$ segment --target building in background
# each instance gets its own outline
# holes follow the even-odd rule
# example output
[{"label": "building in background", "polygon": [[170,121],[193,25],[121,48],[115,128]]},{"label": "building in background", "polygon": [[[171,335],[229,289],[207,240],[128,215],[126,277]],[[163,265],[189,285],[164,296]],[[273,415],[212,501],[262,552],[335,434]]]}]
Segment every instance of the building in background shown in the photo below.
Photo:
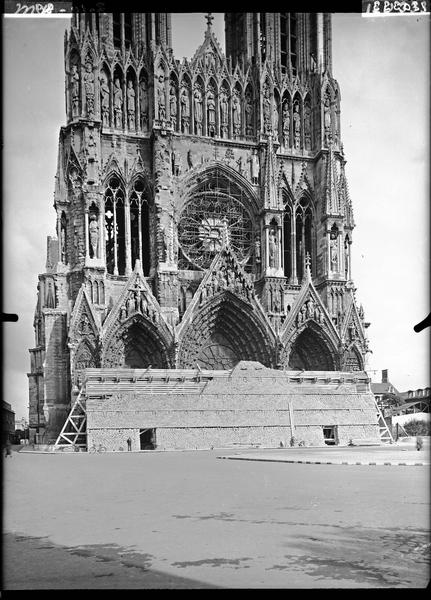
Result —
[{"label": "building in background", "polygon": [[3,400],[2,405],[2,443],[4,444],[7,442],[14,443],[15,425],[15,413],[12,409],[11,405]]},{"label": "building in background", "polygon": [[85,368],[231,371],[240,361],[257,362],[270,369],[317,372],[364,371],[368,347],[363,307],[357,305],[351,270],[353,215],[346,177],[340,122],[340,91],[332,72],[331,23],[330,14],[266,13],[225,13],[226,57],[212,31],[209,13],[203,42],[191,60],[176,60],[171,49],[171,21],[169,13],[74,14],[70,32],[65,36],[66,124],[60,131],[55,193],[56,235],[48,238],[45,272],[39,275],[37,306],[34,319],[35,347],[31,349],[30,396],[30,430],[48,441],[56,438],[82,386]]}]

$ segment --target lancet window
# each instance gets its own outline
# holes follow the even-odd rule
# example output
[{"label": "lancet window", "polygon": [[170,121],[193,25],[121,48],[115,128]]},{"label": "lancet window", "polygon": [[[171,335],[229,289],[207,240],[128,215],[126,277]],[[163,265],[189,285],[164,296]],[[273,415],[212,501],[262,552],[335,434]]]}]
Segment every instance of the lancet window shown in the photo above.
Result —
[{"label": "lancet window", "polygon": [[295,77],[297,70],[297,15],[294,13],[280,13],[280,58],[281,66],[290,71]]},{"label": "lancet window", "polygon": [[303,197],[297,205],[293,206],[289,200],[285,206],[283,236],[284,273],[291,283],[296,283],[301,281],[305,274],[305,262],[307,254],[310,254],[312,271],[314,268],[314,240],[313,217],[311,202],[307,197]]},{"label": "lancet window", "polygon": [[144,274],[148,274],[150,267],[149,208],[143,180],[137,177],[127,197],[118,177],[114,175],[109,179],[105,194],[105,232],[106,264],[108,273],[115,275],[124,275],[131,272],[138,258],[141,262]]}]

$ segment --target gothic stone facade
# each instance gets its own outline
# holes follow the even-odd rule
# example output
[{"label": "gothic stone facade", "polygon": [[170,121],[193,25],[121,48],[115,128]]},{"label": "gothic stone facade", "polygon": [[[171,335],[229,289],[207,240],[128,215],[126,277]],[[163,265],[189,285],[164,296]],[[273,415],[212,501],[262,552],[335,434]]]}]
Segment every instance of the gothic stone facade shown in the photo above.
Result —
[{"label": "gothic stone facade", "polygon": [[66,102],[67,124],[61,128],[55,189],[56,235],[48,238],[45,273],[40,274],[34,324],[36,343],[31,353],[30,392],[30,428],[46,440],[56,437],[80,388],[83,368],[105,368],[232,369],[240,360],[257,361],[269,368],[332,371],[361,371],[368,351],[363,310],[357,305],[351,271],[353,215],[345,173],[345,161],[340,130],[340,92],[331,70],[331,15],[286,13],[226,13],[226,57],[213,33],[210,15],[202,44],[191,60],[176,60],[171,49],[171,17],[166,13],[76,15],[65,39]]}]

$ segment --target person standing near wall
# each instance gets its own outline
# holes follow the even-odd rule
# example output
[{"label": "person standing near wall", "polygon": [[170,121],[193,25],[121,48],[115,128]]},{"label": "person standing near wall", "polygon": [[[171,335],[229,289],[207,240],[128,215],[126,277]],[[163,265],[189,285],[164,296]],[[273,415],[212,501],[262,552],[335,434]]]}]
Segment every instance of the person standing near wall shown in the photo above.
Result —
[{"label": "person standing near wall", "polygon": [[127,443],[128,451],[131,451],[132,447],[132,441],[130,437],[127,439]]}]

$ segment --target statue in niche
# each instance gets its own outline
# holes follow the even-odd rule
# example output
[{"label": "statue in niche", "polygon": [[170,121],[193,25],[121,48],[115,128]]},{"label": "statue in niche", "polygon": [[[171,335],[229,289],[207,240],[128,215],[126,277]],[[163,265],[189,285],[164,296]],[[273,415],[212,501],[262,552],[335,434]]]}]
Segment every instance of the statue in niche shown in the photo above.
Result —
[{"label": "statue in niche", "polygon": [[250,93],[247,93],[245,99],[245,111],[246,131],[246,135],[252,135],[253,133],[253,109],[251,95]]},{"label": "statue in niche", "polygon": [[98,248],[99,230],[99,226],[97,220],[97,216],[94,214],[90,215],[89,232],[90,245],[92,253],[92,258],[98,258]]},{"label": "statue in niche", "polygon": [[331,231],[330,236],[330,263],[332,271],[338,271],[338,236],[336,231]]},{"label": "statue in niche", "polygon": [[307,150],[311,150],[311,109],[308,103],[305,105],[304,114],[304,129],[305,145],[305,149]]},{"label": "statue in niche", "polygon": [[240,175],[243,175],[243,160],[241,156],[240,156],[236,162],[238,166],[238,171]]},{"label": "statue in niche", "polygon": [[128,317],[132,314],[133,310],[133,300],[131,295],[129,295],[126,301],[126,307],[127,317]]},{"label": "statue in niche", "polygon": [[307,317],[309,318],[313,318],[314,316],[314,303],[312,299],[311,297],[307,303]]},{"label": "statue in niche", "polygon": [[77,65],[73,64],[71,67],[70,81],[71,87],[71,95],[72,115],[73,117],[78,116],[79,112],[79,82],[80,78],[78,70]]},{"label": "statue in niche", "polygon": [[188,89],[185,87],[183,87],[181,92],[180,101],[181,106],[182,128],[184,133],[189,133],[190,111],[190,102]]},{"label": "statue in niche", "polygon": [[299,106],[296,102],[294,105],[293,121],[294,123],[294,141],[295,149],[299,149],[300,147],[301,129],[301,119],[299,110]]},{"label": "statue in niche", "polygon": [[331,108],[330,99],[328,95],[326,95],[324,101],[324,125],[325,139],[325,143],[328,143],[329,138],[331,131]]},{"label": "statue in niche", "polygon": [[205,54],[205,65],[207,68],[208,69],[214,68],[215,64],[215,59],[213,51],[209,48],[208,48]]},{"label": "statue in niche", "polygon": [[221,133],[222,137],[227,137],[228,133],[228,105],[227,94],[226,90],[222,90],[220,100],[220,107],[221,129]]},{"label": "statue in niche", "polygon": [[282,119],[283,137],[285,146],[290,146],[290,109],[288,101],[285,101],[284,106],[283,104]]},{"label": "statue in niche", "polygon": [[212,90],[211,89],[208,93],[207,98],[207,103],[208,123],[208,127],[209,133],[214,132],[215,130],[215,98],[214,94]]},{"label": "statue in niche", "polygon": [[110,92],[107,80],[103,77],[101,77],[100,80],[101,104],[102,122],[104,127],[109,127],[109,122],[110,100]]},{"label": "statue in niche", "polygon": [[257,239],[255,241],[255,254],[256,262],[260,262],[261,256],[261,246],[260,241],[261,240]]},{"label": "statue in niche", "polygon": [[127,103],[128,123],[128,127],[131,131],[135,129],[135,92],[132,80],[129,79],[127,85]]},{"label": "statue in niche", "polygon": [[66,264],[66,230],[64,226],[61,226],[60,233],[61,257],[61,261],[62,263]]},{"label": "statue in niche", "polygon": [[92,130],[89,129],[87,139],[86,150],[88,161],[87,178],[89,182],[94,182],[96,177],[96,169],[95,171],[97,153],[96,148],[96,141]]},{"label": "statue in niche", "polygon": [[145,295],[144,292],[141,292],[140,297],[140,308],[141,312],[143,315],[148,314],[148,303]]},{"label": "statue in niche", "polygon": [[195,88],[193,97],[194,107],[195,130],[197,135],[201,135],[202,131],[202,120],[203,116],[202,111],[202,95],[201,91],[197,88]]},{"label": "statue in niche", "polygon": [[263,101],[262,99],[263,107],[264,133],[271,133],[271,101],[270,96],[269,89],[268,85],[264,85],[263,92]]},{"label": "statue in niche", "polygon": [[258,152],[256,148],[253,151],[250,162],[251,162],[251,176],[252,184],[257,185],[258,185],[259,181],[259,177],[260,169]]},{"label": "statue in niche", "polygon": [[279,116],[279,114],[277,102],[274,97],[273,104],[273,106],[272,121],[274,138],[277,142],[278,140]]},{"label": "statue in niche", "polygon": [[119,78],[116,78],[114,84],[114,104],[115,124],[116,128],[122,128],[122,121],[123,99],[123,94]]},{"label": "statue in niche", "polygon": [[233,97],[232,104],[233,131],[235,136],[239,136],[241,131],[241,108],[239,96],[239,93],[235,90]]},{"label": "statue in niche", "polygon": [[86,62],[86,70],[84,74],[84,85],[86,101],[87,114],[90,118],[94,118],[94,95],[95,89],[94,80],[93,65],[89,57]]},{"label": "statue in niche", "polygon": [[170,86],[169,98],[170,116],[172,125],[175,131],[176,128],[177,120],[177,97],[175,85],[172,82]]},{"label": "statue in niche", "polygon": [[141,128],[146,129],[148,125],[148,93],[146,81],[141,78],[139,91],[140,93],[140,106]]},{"label": "statue in niche", "polygon": [[166,119],[166,98],[165,94],[164,75],[160,74],[158,78],[157,92],[158,110],[158,118],[161,122]]},{"label": "statue in niche", "polygon": [[276,268],[278,265],[278,244],[277,233],[274,226],[272,226],[269,232],[269,266],[272,268]]}]

